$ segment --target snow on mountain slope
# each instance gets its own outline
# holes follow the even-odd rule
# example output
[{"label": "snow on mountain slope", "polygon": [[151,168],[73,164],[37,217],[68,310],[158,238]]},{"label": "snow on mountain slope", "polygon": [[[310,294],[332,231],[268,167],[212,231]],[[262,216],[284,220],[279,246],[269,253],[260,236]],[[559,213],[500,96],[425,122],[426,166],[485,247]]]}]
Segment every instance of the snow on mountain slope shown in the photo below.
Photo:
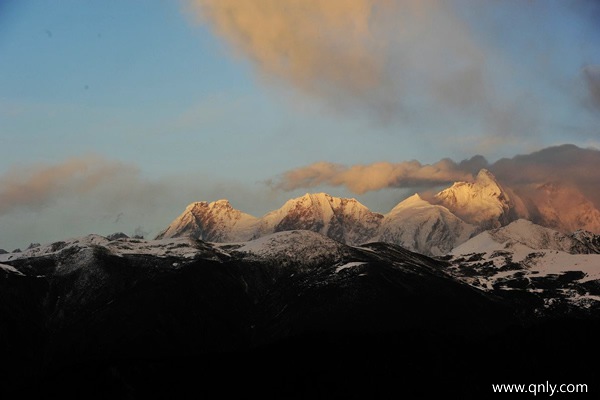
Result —
[{"label": "snow on mountain slope", "polygon": [[589,293],[598,285],[589,287],[586,283],[600,280],[600,254],[571,254],[554,250],[542,250],[534,251],[522,245],[517,245],[512,252],[497,251],[485,254],[464,254],[451,259],[454,275],[474,286],[487,290],[514,290],[519,289],[535,293],[545,294],[550,299],[566,298],[577,305],[580,300],[587,301],[592,294],[600,302],[600,295]]},{"label": "snow on mountain slope", "polygon": [[[594,287],[588,286],[587,282],[600,280],[600,255],[594,246],[588,246],[585,241],[580,241],[578,237],[591,239],[589,234],[566,235],[521,219],[504,227],[484,232],[478,235],[452,250],[448,258],[452,264],[452,273],[471,284],[489,290],[507,290],[524,289],[529,292],[538,293],[550,304],[558,297],[564,298],[571,303],[585,306],[590,301],[597,301]],[[588,242],[594,242],[593,238]]]},{"label": "snow on mountain slope", "polygon": [[15,268],[9,265],[4,264],[0,264],[0,269],[6,272],[18,275],[24,276],[24,274],[23,274]]},{"label": "snow on mountain slope", "polygon": [[226,203],[223,207],[217,208],[214,203],[199,202],[191,204],[165,231],[158,235],[157,239],[172,237],[187,236],[213,242],[239,242],[257,238],[277,232],[300,230],[316,232],[345,244],[354,245],[380,240],[403,246],[415,251],[430,255],[441,255],[468,239],[474,231],[474,227],[462,221],[442,206],[432,205],[417,195],[401,203],[385,216],[371,211],[355,199],[337,198],[324,193],[306,195],[288,201],[280,208],[269,213],[258,219],[241,213]]},{"label": "snow on mountain slope", "polygon": [[355,199],[336,198],[323,193],[307,195],[287,201],[280,209],[271,212],[259,219],[236,210],[225,199],[212,203],[198,202],[190,204],[183,213],[155,238],[159,239],[173,237],[188,236],[212,242],[238,242],[253,239],[276,232],[294,230],[308,230],[320,233],[346,244],[359,244],[372,238],[377,232],[382,215],[370,211]]},{"label": "snow on mountain slope", "polygon": [[[533,359],[533,365],[546,365],[550,374],[559,364],[589,370],[587,362],[597,355],[571,350],[580,343],[592,343],[597,334],[600,287],[594,276],[560,273],[557,267],[538,277],[524,269],[478,267],[467,261],[446,263],[383,242],[353,248],[310,231],[279,232],[245,243],[215,245],[184,237],[154,241],[126,238],[110,239],[95,235],[40,246],[12,256],[21,258],[0,264],[0,340],[4,382],[16,381],[19,395],[27,385],[39,386],[40,394],[60,393],[63,398],[88,393],[91,386],[112,397],[134,392],[151,398],[157,393],[168,395],[187,381],[194,383],[181,394],[200,388],[206,393],[207,384],[214,380],[215,393],[223,394],[223,380],[251,387],[266,376],[276,376],[273,382],[292,378],[291,388],[314,379],[314,367],[325,372],[326,382],[343,382],[325,393],[329,398],[357,394],[355,381],[366,381],[359,397],[368,398],[378,386],[390,389],[388,398],[398,394],[398,380],[389,380],[389,375],[418,383],[424,372],[441,382],[464,378],[464,388],[471,390],[474,380],[484,381],[523,364],[521,375],[532,365],[531,356],[548,353],[548,357]],[[522,358],[503,357],[509,361],[499,364],[495,357],[481,357],[481,351],[472,351],[456,365],[456,355],[467,349],[510,349]],[[406,344],[426,351],[422,364],[396,362],[406,354]],[[265,376],[263,368],[248,377],[258,358],[274,366]],[[292,393],[287,386],[270,397],[281,398]],[[364,364],[376,368],[365,380]],[[454,265],[466,274],[449,275]],[[164,384],[159,391],[150,379]],[[137,376],[150,376],[139,385]],[[116,386],[117,390],[108,392],[105,386]],[[531,352],[532,337],[538,350]],[[417,386],[414,392],[417,398],[422,389]],[[380,369],[381,354],[387,355]],[[311,386],[305,397],[315,393]]]},{"label": "snow on mountain slope", "polygon": [[205,202],[196,202],[189,205],[182,214],[171,223],[168,228],[155,237],[158,239],[183,236],[190,236],[198,239],[217,242],[238,241],[242,241],[250,239],[254,232],[258,219],[233,208],[227,200],[219,200],[211,203]]},{"label": "snow on mountain slope", "polygon": [[374,213],[355,199],[336,198],[324,193],[317,194],[306,194],[301,197],[287,201],[281,208],[267,214],[262,218],[254,238],[259,237],[265,234],[276,232],[292,230],[308,230],[320,233],[343,243],[354,245],[370,240],[376,233],[383,215]]},{"label": "snow on mountain slope", "polygon": [[[340,279],[359,279],[374,268],[394,268],[402,273],[448,276],[479,289],[505,296],[500,292],[516,290],[535,296],[548,306],[565,305],[580,308],[599,307],[595,302],[600,299],[600,254],[582,254],[596,251],[595,247],[586,247],[586,243],[599,243],[600,238],[582,231],[572,235],[565,235],[524,220],[518,220],[504,227],[479,234],[456,248],[445,258],[448,263],[411,252],[395,245],[383,243],[370,243],[360,247],[349,246],[315,232],[304,230],[275,232],[251,241],[235,243],[208,243],[188,237],[148,240],[129,238],[110,239],[95,234],[34,247],[23,252],[0,255],[0,268],[7,276],[15,274],[37,278],[56,276],[74,276],[83,293],[107,285],[110,279],[110,271],[101,266],[110,260],[110,265],[118,266],[133,262],[152,271],[159,265],[174,271],[181,271],[195,265],[227,265],[233,268],[250,268],[249,275],[257,265],[267,266],[271,279],[298,272],[314,274],[325,282],[336,282]],[[433,207],[416,195],[394,209],[394,213],[411,211],[416,216],[408,216],[406,220],[418,221],[423,212],[426,217]],[[321,283],[315,283],[304,287],[317,288]],[[435,212],[443,213],[438,205]]]},{"label": "snow on mountain slope", "polygon": [[391,212],[385,215],[377,240],[400,245],[408,249],[425,254],[437,256],[446,254],[453,248],[469,239],[475,230],[474,226],[466,223],[454,215],[445,207],[431,204],[415,194],[397,205]]},{"label": "snow on mountain slope", "polygon": [[570,236],[548,228],[546,228],[523,219],[519,219],[506,226],[484,232],[452,250],[451,254],[464,254],[476,252],[504,251],[523,247],[532,250],[556,250],[574,254],[584,254],[594,252],[583,243]]},{"label": "snow on mountain slope", "polygon": [[[389,213],[385,215],[373,212],[355,199],[337,198],[324,193],[305,195],[288,201],[280,208],[268,213],[260,218],[255,218],[232,208],[230,204],[224,200],[212,203],[200,202],[191,204],[167,229],[157,236],[157,239],[173,237],[188,236],[208,241],[221,243],[246,241],[277,232],[297,230],[305,230],[319,233],[345,244],[354,245],[376,241],[383,241],[404,246],[411,250],[429,255],[442,255],[472,236],[477,228],[452,214],[447,208],[439,205],[433,205],[416,195],[400,203]],[[482,173],[479,181],[488,176]]]},{"label": "snow on mountain slope", "polygon": [[156,240],[147,240],[131,238],[122,238],[115,240],[111,240],[99,235],[92,234],[82,237],[75,238],[43,245],[18,253],[14,253],[0,254],[0,262],[9,262],[24,259],[38,258],[38,257],[58,255],[62,252],[77,251],[92,249],[98,247],[106,249],[112,254],[117,256],[132,255],[147,255],[159,257],[180,257],[188,259],[207,255],[208,245],[189,237],[171,238]]},{"label": "snow on mountain slope", "polygon": [[442,191],[435,195],[435,202],[444,206],[457,216],[468,223],[479,226],[482,230],[499,227],[507,224],[521,214],[525,214],[525,207],[522,201],[512,192],[503,188],[488,170],[482,169],[478,174],[473,182],[456,182],[449,188]]},{"label": "snow on mountain slope", "polygon": [[61,257],[61,254],[87,254],[95,248],[105,249],[109,254],[120,257],[135,255],[163,258],[172,257],[186,260],[203,259],[217,260],[230,258],[232,254],[236,254],[238,258],[270,261],[282,266],[294,264],[308,266],[334,263],[350,256],[352,248],[318,233],[304,230],[278,232],[263,236],[255,240],[236,243],[207,243],[187,236],[183,237],[148,240],[129,238],[122,238],[111,240],[99,235],[91,235],[43,245],[18,253],[0,254],[0,268],[12,273],[20,273],[17,269],[1,262],[13,262],[26,259],[34,259],[44,257]]},{"label": "snow on mountain slope", "polygon": [[86,236],[69,239],[29,248],[21,252],[0,254],[0,262],[5,262],[19,259],[39,257],[51,254],[56,253],[66,248],[78,247],[81,248],[89,248],[95,245],[99,245],[102,246],[107,244],[111,241],[101,235],[91,234]]},{"label": "snow on mountain slope", "polygon": [[376,241],[382,241],[403,246],[419,253],[438,256],[446,253],[479,232],[505,226],[521,217],[564,232],[571,232],[578,229],[600,230],[600,212],[580,193],[573,193],[562,186],[545,186],[544,190],[520,187],[516,190],[501,185],[489,171],[482,169],[473,182],[458,182],[436,194],[430,203],[417,195],[403,201],[386,215],[373,212],[355,199],[337,198],[324,193],[308,194],[288,201],[280,208],[257,218],[234,209],[227,200],[193,203],[160,234],[157,239],[186,236],[212,242],[239,242],[254,239],[277,232],[296,230],[306,230],[319,233],[345,244],[354,245]]},{"label": "snow on mountain slope", "polygon": [[226,251],[244,254],[264,260],[269,260],[283,267],[291,264],[316,265],[326,263],[328,264],[336,262],[349,255],[349,247],[337,241],[331,239],[318,233],[306,230],[294,230],[273,233],[239,245],[214,245]]}]

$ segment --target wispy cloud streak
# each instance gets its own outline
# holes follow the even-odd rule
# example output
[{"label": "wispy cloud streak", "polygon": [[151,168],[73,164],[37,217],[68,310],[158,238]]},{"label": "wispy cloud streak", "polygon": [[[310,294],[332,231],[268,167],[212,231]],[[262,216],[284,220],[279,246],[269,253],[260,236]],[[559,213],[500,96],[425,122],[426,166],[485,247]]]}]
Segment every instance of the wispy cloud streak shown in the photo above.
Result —
[{"label": "wispy cloud streak", "polygon": [[70,158],[58,164],[14,167],[7,172],[0,176],[0,215],[7,213],[17,208],[40,209],[62,197],[81,196],[103,185],[137,174],[137,168],[95,156]]}]

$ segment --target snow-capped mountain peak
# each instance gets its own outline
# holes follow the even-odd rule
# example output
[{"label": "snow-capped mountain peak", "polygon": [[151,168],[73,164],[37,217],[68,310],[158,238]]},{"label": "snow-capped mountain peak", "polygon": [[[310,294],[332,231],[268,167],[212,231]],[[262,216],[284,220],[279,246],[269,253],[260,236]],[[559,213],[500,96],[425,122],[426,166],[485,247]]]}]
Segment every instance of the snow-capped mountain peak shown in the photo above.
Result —
[{"label": "snow-capped mountain peak", "polygon": [[424,198],[417,194],[407,198],[398,204],[386,215],[373,212],[354,198],[342,198],[323,193],[307,193],[302,196],[288,200],[282,207],[257,218],[237,210],[225,199],[209,202],[192,202],[157,238],[187,236],[213,242],[238,242],[254,239],[277,232],[297,230],[306,230],[319,233],[342,243],[354,245],[377,241],[384,241],[404,246],[411,250],[429,255],[442,255],[480,232],[505,226],[518,219],[523,218],[566,233],[582,228],[594,232],[600,232],[600,211],[582,194],[562,185],[519,186],[514,189],[502,185],[489,170],[481,169],[471,181],[454,183],[451,187],[441,191],[431,198]]},{"label": "snow-capped mountain peak", "polygon": [[230,203],[227,199],[222,199],[209,203],[209,207],[214,208],[233,208]]},{"label": "snow-capped mountain peak", "polygon": [[380,214],[374,213],[355,199],[340,198],[331,196],[325,193],[307,194],[301,197],[287,201],[281,208],[265,215],[261,220],[260,226],[255,236],[256,237],[275,232],[294,230],[308,230],[322,234],[346,244],[360,244],[370,239],[375,235],[379,225],[379,221],[384,217]]},{"label": "snow-capped mountain peak", "polygon": [[[442,191],[435,195],[435,201],[439,204],[444,206],[456,215],[467,222],[478,226],[482,229],[496,228],[508,224],[511,220],[516,219],[515,214],[515,205],[508,191],[504,189],[496,179],[492,173],[485,169],[481,169],[478,173],[473,182],[459,182],[455,183],[449,188]],[[517,197],[513,193],[512,197]]]},{"label": "snow-capped mountain peak", "polygon": [[468,239],[474,231],[475,227],[463,221],[450,212],[446,207],[432,204],[422,198],[417,193],[401,202],[386,214],[381,226],[378,240],[398,244],[411,250],[433,255],[441,255],[446,253],[454,247]]},{"label": "snow-capped mountain peak", "polygon": [[485,169],[481,169],[478,173],[475,178],[475,182],[480,185],[483,186],[495,186],[496,188],[500,188],[499,184],[495,177],[489,170]]},{"label": "snow-capped mountain peak", "polygon": [[419,207],[424,207],[431,206],[431,203],[423,199],[419,194],[415,193],[415,194],[405,199],[399,203],[391,210],[389,214],[393,214],[399,212],[408,208]]},{"label": "snow-capped mountain peak", "polygon": [[180,216],[173,221],[167,229],[157,236],[156,239],[181,236],[189,236],[208,241],[221,242],[236,242],[254,239],[276,232],[296,230],[307,230],[320,233],[340,242],[348,244],[359,244],[371,240],[377,233],[383,215],[371,211],[355,199],[340,198],[324,193],[308,194],[289,200],[280,208],[268,213],[261,218],[256,218],[237,210],[226,200],[219,200],[211,203],[197,202],[190,204]]},{"label": "snow-capped mountain peak", "polygon": [[253,229],[257,222],[257,218],[242,212],[232,207],[228,200],[222,199],[211,203],[205,202],[194,202],[187,206],[183,213],[170,224],[169,227],[158,235],[156,239],[184,236],[189,236],[208,241],[237,241],[248,240],[252,235]]}]

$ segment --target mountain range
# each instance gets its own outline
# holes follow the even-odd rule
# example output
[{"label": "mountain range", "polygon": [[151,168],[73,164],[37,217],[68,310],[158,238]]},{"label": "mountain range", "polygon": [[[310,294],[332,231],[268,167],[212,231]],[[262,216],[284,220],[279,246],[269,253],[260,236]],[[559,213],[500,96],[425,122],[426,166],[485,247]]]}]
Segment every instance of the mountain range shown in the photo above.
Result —
[{"label": "mountain range", "polygon": [[437,260],[381,241],[353,247],[309,230],[280,231],[239,243],[210,243],[189,237],[143,240],[120,235],[80,237],[29,248],[23,252],[0,254],[0,374],[2,394],[31,394],[65,398],[159,398],[195,393],[207,395],[259,394],[265,398],[388,398],[401,391],[416,397],[423,393],[423,377],[436,382],[427,392],[479,398],[490,392],[490,383],[511,382],[520,379],[593,382],[598,373],[587,361],[600,356],[596,339],[600,331],[600,237],[583,231],[568,235],[520,219],[505,226],[480,233]]},{"label": "mountain range", "polygon": [[[354,199],[342,199],[323,194],[309,194],[286,202],[283,207],[258,219],[233,208],[227,200],[194,203],[153,241],[118,233],[106,237],[94,234],[41,245],[35,244],[22,251],[0,253],[0,395],[72,398],[144,398],[254,396],[265,398],[388,398],[403,395],[421,399],[424,392],[459,398],[487,398],[493,383],[511,382],[587,382],[592,391],[600,370],[589,362],[600,357],[600,236],[585,229],[570,230],[579,219],[587,229],[596,225],[592,203],[555,183],[532,189],[539,199],[502,185],[485,169],[470,182],[459,182],[429,198],[415,193],[385,214],[374,213]],[[584,208],[560,212],[566,193]]]},{"label": "mountain range", "polygon": [[[336,198],[324,193],[308,194],[288,201],[280,208],[258,218],[237,210],[226,200],[192,203],[163,231],[158,235],[156,239],[187,236],[211,242],[240,242],[255,239],[271,233],[292,230],[310,230],[349,245],[381,241],[398,245],[423,254],[437,256],[443,255],[482,231],[501,227],[519,219],[526,219],[565,233],[580,229],[600,234],[600,211],[581,193],[570,187],[556,183],[549,183],[525,190],[517,190],[502,185],[488,170],[482,169],[471,182],[457,182],[428,199],[416,194],[402,201],[387,214],[374,213],[355,199]],[[578,207],[564,207],[566,198],[571,203],[575,202]]]}]

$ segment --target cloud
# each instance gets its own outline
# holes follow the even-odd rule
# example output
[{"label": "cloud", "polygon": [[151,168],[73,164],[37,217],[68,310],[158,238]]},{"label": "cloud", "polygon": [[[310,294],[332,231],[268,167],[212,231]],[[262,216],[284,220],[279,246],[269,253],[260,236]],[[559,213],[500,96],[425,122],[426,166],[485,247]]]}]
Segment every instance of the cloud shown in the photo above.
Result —
[{"label": "cloud", "polygon": [[320,162],[286,172],[272,187],[288,191],[300,188],[310,188],[322,185],[337,186],[345,186],[351,191],[357,194],[389,188],[434,186],[459,180],[472,180],[471,163],[478,164],[480,159],[472,159],[460,165],[449,159],[445,159],[433,164],[422,164],[416,160],[398,163],[380,162],[367,165],[356,165],[348,167],[338,164]]},{"label": "cloud", "polygon": [[600,151],[592,148],[584,149],[570,144],[546,148],[530,154],[501,159],[493,164],[490,169],[500,181],[512,186],[524,189],[529,185],[534,186],[550,182],[559,182],[567,184],[577,189],[584,194],[598,207],[600,207],[600,188],[598,184],[600,180]]},{"label": "cloud", "polygon": [[274,192],[233,180],[216,181],[208,174],[198,171],[191,174],[180,174],[175,176],[145,177],[135,165],[94,155],[68,158],[54,164],[15,165],[9,170],[0,174],[0,228],[0,248],[6,249],[26,246],[31,242],[43,243],[93,233],[105,235],[120,231],[130,234],[142,234],[146,237],[152,237],[163,229],[192,201],[212,201],[226,197],[238,208],[250,213],[261,213],[273,204],[284,203],[283,194]]},{"label": "cloud", "polygon": [[330,107],[354,112],[362,108],[379,119],[411,118],[405,109],[421,101],[416,95],[411,99],[405,94],[419,92],[426,100],[444,103],[458,109],[478,104],[485,89],[484,67],[485,55],[470,35],[466,26],[441,0],[348,0],[342,1],[296,0],[283,1],[267,0],[191,0],[202,19],[231,44],[236,53],[251,60],[265,81],[273,79],[289,83],[303,92],[323,99]]},{"label": "cloud", "polygon": [[511,187],[523,189],[550,182],[561,182],[577,188],[600,207],[600,189],[597,184],[600,180],[600,151],[595,149],[584,149],[570,144],[546,148],[530,154],[501,159],[491,164],[482,156],[478,155],[460,162],[444,159],[432,164],[422,164],[417,161],[406,161],[397,163],[381,162],[365,165],[347,166],[324,162],[320,162],[285,172],[270,186],[286,191],[302,188],[311,188],[323,185],[332,186],[343,186],[357,194],[389,188],[418,188],[424,190],[457,181],[470,181],[481,168],[488,168],[502,183]]},{"label": "cloud", "polygon": [[582,71],[588,92],[588,96],[587,96],[589,104],[593,107],[598,111],[600,111],[600,65],[589,65],[584,67]]},{"label": "cloud", "polygon": [[323,101],[328,109],[353,115],[364,113],[376,122],[400,124],[405,128],[436,138],[468,129],[480,136],[479,141],[494,135],[496,142],[514,143],[514,137],[536,142],[532,138],[543,133],[546,124],[556,124],[549,109],[556,107],[578,107],[576,89],[563,90],[580,72],[563,65],[567,53],[571,65],[594,56],[596,47],[592,46],[573,48],[572,41],[581,41],[580,32],[596,32],[589,15],[590,2],[580,0],[549,5],[544,2],[456,2],[437,0],[355,0],[333,1],[311,0],[189,0],[201,20],[229,44],[237,56],[248,59],[265,82],[285,83],[303,93]]},{"label": "cloud", "polygon": [[200,0],[194,2],[203,16],[219,34],[226,38],[241,55],[249,57],[265,75],[273,75],[291,82],[301,89],[322,94],[340,89],[354,93],[376,91],[381,88],[384,60],[372,29],[372,19],[378,11],[376,6],[368,0],[329,1],[309,0],[292,0],[288,1],[260,0],[243,1],[231,0]]},{"label": "cloud", "polygon": [[234,181],[215,181],[200,171],[192,176],[184,175],[149,178],[144,177],[137,166],[95,155],[81,157],[74,157],[55,164],[43,164],[15,166],[0,176],[0,216],[22,212],[36,212],[53,208],[70,207],[73,212],[87,212],[106,219],[113,224],[125,224],[132,213],[137,215],[152,214],[158,209],[168,208],[172,210],[171,219],[179,210],[192,201],[211,201],[226,197],[235,202],[244,203],[243,199],[250,203],[246,209],[251,212],[258,209],[252,205],[253,200],[261,199],[255,203],[260,203],[273,194],[261,188],[256,190],[240,182]]},{"label": "cloud", "polygon": [[137,168],[120,163],[107,160],[97,156],[86,156],[88,157],[72,158],[58,164],[14,167],[7,172],[0,176],[0,215],[7,213],[18,208],[26,208],[36,210],[40,209],[56,201],[62,197],[81,196],[92,191],[105,184],[112,184],[116,180],[123,180],[138,174]]},{"label": "cloud", "polygon": [[283,191],[320,186],[341,186],[358,195],[387,188],[395,189],[387,193],[403,193],[408,196],[406,189],[418,191],[422,197],[433,203],[437,202],[434,195],[440,190],[442,185],[447,186],[457,181],[472,181],[475,174],[482,168],[490,170],[507,191],[516,205],[516,211],[520,216],[565,232],[583,229],[600,233],[593,209],[600,210],[600,150],[589,148],[584,149],[571,144],[549,147],[533,153],[501,159],[491,164],[480,155],[457,163],[446,158],[436,163],[423,165],[417,161],[395,163],[381,162],[365,165],[346,166],[322,162],[286,172],[272,186]]}]

